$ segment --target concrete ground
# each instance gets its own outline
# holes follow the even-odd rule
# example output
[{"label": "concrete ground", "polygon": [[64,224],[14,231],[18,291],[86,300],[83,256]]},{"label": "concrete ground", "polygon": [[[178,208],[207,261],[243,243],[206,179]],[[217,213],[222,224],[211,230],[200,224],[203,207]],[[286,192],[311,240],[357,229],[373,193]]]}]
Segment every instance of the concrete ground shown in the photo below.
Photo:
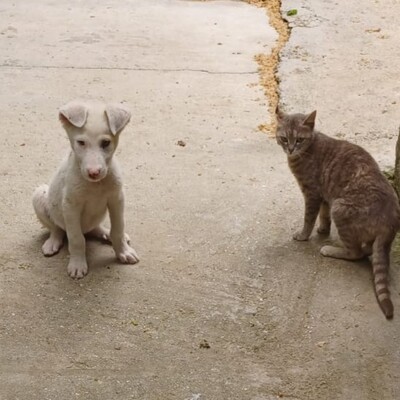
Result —
[{"label": "concrete ground", "polygon": [[[390,277],[396,316],[392,322],[385,321],[373,294],[369,265],[320,258],[318,251],[321,241],[315,237],[308,243],[292,242],[291,235],[302,221],[302,197],[288,170],[283,152],[256,127],[269,119],[253,55],[270,51],[277,38],[263,10],[238,1],[197,2],[176,0],[84,1],[75,0],[18,2],[3,0],[0,6],[0,113],[4,151],[0,159],[1,237],[0,258],[0,399],[61,400],[67,399],[226,400],[319,399],[390,400],[399,398],[400,276],[394,261]],[[301,2],[283,1],[283,9],[299,9],[279,69],[282,103],[288,111],[318,109],[318,126],[326,132],[362,143],[384,165],[392,163],[396,128],[400,117],[397,67],[400,52],[395,45],[399,5],[396,1],[366,5],[311,1],[301,8]],[[31,194],[36,185],[48,181],[69,145],[57,119],[57,107],[76,97],[126,101],[134,114],[130,124],[122,134],[118,156],[124,170],[127,198],[126,227],[142,260],[136,266],[118,265],[110,246],[88,241],[89,275],[78,282],[68,278],[66,271],[68,254],[65,248],[53,258],[44,258],[39,250],[47,233],[36,220],[31,205]]]}]

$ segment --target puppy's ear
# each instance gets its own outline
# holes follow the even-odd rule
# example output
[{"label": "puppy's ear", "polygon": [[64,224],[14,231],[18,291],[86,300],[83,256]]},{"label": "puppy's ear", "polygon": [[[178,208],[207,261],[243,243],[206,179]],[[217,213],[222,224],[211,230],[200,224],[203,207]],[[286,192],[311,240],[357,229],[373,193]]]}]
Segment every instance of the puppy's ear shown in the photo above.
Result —
[{"label": "puppy's ear", "polygon": [[121,132],[128,123],[131,117],[131,113],[124,105],[120,104],[107,104],[105,110],[108,121],[109,126],[112,133],[114,135]]},{"label": "puppy's ear", "polygon": [[72,101],[66,104],[59,109],[59,118],[63,125],[67,125],[70,124],[76,127],[80,128],[84,126],[86,122],[88,113],[86,106],[81,103]]}]

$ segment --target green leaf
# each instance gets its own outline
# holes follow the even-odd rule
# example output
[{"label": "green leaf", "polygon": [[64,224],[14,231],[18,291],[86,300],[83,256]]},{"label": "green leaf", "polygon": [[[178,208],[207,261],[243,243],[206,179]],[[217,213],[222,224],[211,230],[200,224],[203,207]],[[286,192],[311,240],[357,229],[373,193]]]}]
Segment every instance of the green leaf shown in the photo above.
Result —
[{"label": "green leaf", "polygon": [[297,9],[292,9],[288,11],[287,12],[287,16],[293,16],[297,15]]}]

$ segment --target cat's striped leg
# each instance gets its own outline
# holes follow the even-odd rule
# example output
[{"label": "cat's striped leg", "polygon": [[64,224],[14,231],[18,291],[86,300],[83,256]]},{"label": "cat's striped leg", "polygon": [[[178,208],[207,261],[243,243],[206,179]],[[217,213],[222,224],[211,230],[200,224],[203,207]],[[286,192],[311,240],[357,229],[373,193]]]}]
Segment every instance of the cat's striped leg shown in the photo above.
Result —
[{"label": "cat's striped leg", "polygon": [[308,240],[308,239],[311,234],[315,224],[318,214],[320,210],[321,202],[321,198],[309,197],[305,196],[305,204],[304,225],[301,231],[297,232],[293,235],[293,239],[300,241],[304,241]]},{"label": "cat's striped leg", "polygon": [[330,207],[328,203],[326,202],[322,202],[319,212],[319,226],[317,230],[318,234],[329,234],[330,232],[331,224]]},{"label": "cat's striped leg", "polygon": [[366,256],[371,256],[373,251],[373,245],[374,241],[371,241],[363,243],[362,248],[363,251]]},{"label": "cat's striped leg", "polygon": [[353,230],[351,226],[343,226],[339,225],[337,227],[340,238],[343,244],[343,247],[326,245],[321,248],[320,252],[323,256],[335,258],[340,259],[351,260],[358,260],[366,256],[361,246],[361,243],[357,241],[354,228]]},{"label": "cat's striped leg", "polygon": [[351,261],[355,260],[359,260],[365,256],[363,251],[359,248],[345,248],[343,247],[326,245],[321,248],[320,252],[323,256],[335,258],[340,259],[351,260]]}]

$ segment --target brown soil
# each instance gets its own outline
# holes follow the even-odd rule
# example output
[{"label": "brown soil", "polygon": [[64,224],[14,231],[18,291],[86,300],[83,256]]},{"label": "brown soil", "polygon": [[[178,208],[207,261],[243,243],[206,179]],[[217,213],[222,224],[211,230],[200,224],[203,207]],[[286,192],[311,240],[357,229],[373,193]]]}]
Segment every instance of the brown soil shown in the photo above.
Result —
[{"label": "brown soil", "polygon": [[[276,107],[279,101],[279,83],[276,75],[280,52],[285,45],[289,38],[290,31],[287,23],[282,17],[280,8],[281,4],[281,0],[247,0],[247,2],[266,9],[271,24],[276,30],[279,36],[276,45],[270,54],[259,54],[255,56],[255,60],[259,63],[260,82],[264,89],[269,102],[269,111],[271,116],[274,116]],[[272,136],[275,136],[276,124],[276,119],[273,117],[272,123],[259,125],[259,130],[267,133]]]}]

